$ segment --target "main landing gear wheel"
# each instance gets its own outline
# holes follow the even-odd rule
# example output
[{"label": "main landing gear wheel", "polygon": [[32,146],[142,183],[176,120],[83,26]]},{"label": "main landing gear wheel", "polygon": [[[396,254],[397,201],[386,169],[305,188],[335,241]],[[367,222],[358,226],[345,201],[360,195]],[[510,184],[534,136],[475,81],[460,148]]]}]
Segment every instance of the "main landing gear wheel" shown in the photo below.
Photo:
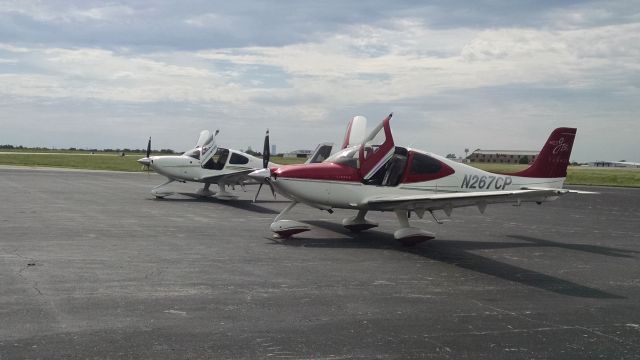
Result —
[{"label": "main landing gear wheel", "polygon": [[270,229],[275,233],[274,237],[285,239],[299,233],[309,231],[310,227],[303,223],[297,221],[291,220],[280,220],[271,224]]},{"label": "main landing gear wheel", "polygon": [[219,200],[227,201],[230,200],[234,200],[238,198],[238,196],[231,193],[226,190],[226,184],[222,183],[218,184],[219,190],[219,191],[215,197]]},{"label": "main landing gear wheel", "polygon": [[353,233],[357,233],[373,228],[377,227],[379,225],[373,224],[351,224],[349,225],[344,225],[344,227]]},{"label": "main landing gear wheel", "polygon": [[210,185],[209,183],[206,183],[204,187],[199,189],[196,191],[196,195],[200,196],[201,197],[211,197],[215,195],[217,193],[209,189]]},{"label": "main landing gear wheel", "polygon": [[378,226],[378,224],[367,219],[365,217],[367,210],[360,210],[356,216],[348,218],[343,219],[342,223],[345,228],[354,233],[356,233],[370,229]]},{"label": "main landing gear wheel", "polygon": [[410,226],[408,220],[408,215],[407,210],[399,209],[394,211],[398,219],[402,228],[394,232],[394,238],[398,241],[405,246],[412,246],[435,238],[435,234],[422,229],[416,228]]},{"label": "main landing gear wheel", "polygon": [[397,230],[394,234],[394,238],[398,241],[404,246],[414,246],[418,244],[435,238],[435,234],[421,229],[409,227]]}]

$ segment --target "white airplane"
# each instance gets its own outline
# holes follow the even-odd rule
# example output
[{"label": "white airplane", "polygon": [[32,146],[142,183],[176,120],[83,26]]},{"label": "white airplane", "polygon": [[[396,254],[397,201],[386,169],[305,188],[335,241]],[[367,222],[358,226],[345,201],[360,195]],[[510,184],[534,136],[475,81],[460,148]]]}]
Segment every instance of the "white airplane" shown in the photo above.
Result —
[{"label": "white airplane", "polygon": [[[237,150],[218,147],[215,140],[219,130],[212,134],[207,130],[202,130],[195,147],[181,155],[171,156],[150,156],[151,150],[151,138],[148,142],[146,156],[136,161],[160,174],[166,176],[168,180],[164,183],[154,187],[150,192],[157,198],[163,198],[176,193],[163,187],[175,181],[182,182],[195,182],[204,183],[204,187],[197,190],[196,195],[204,197],[214,197],[221,200],[235,200],[238,196],[227,191],[227,186],[234,187],[238,185],[244,188],[245,184],[257,182],[247,175],[254,170],[266,167],[275,167],[279,165]],[[321,143],[306,163],[322,162],[331,154],[333,143]],[[270,148],[267,141],[263,150],[266,158],[270,157]],[[219,189],[217,193],[210,190],[210,185],[216,183]],[[356,134],[364,139],[364,129]],[[362,122],[358,123],[362,126]]]},{"label": "white airplane", "polygon": [[[175,194],[175,192],[165,189],[165,186],[175,181],[182,182],[195,182],[204,183],[204,187],[197,190],[196,194],[205,197],[212,196],[221,200],[232,200],[238,197],[227,191],[227,186],[243,185],[256,182],[246,175],[259,168],[268,166],[272,167],[278,165],[268,162],[263,164],[263,160],[243,152],[226,148],[218,147],[215,140],[219,130],[213,134],[207,130],[203,130],[200,135],[195,147],[181,155],[171,156],[150,156],[151,140],[149,138],[146,157],[136,160],[141,164],[151,168],[159,174],[166,176],[168,180],[152,189],[151,193],[158,198],[162,198]],[[210,190],[210,185],[214,183],[220,188],[217,193]]]},{"label": "white airplane", "polygon": [[412,211],[421,219],[427,211],[440,223],[433,211],[442,210],[448,217],[456,207],[476,206],[482,214],[488,204],[534,202],[539,203],[554,200],[567,193],[591,193],[562,189],[576,130],[575,128],[559,128],[553,131],[534,163],[526,169],[512,174],[491,173],[420,150],[396,146],[391,131],[389,114],[359,145],[346,147],[321,163],[256,170],[249,175],[257,180],[265,182],[276,192],[293,201],[276,217],[270,227],[277,237],[285,238],[301,232],[311,230],[309,226],[298,221],[283,219],[292,208],[300,203],[332,213],[334,208],[358,210],[357,215],[342,220],[344,227],[356,233],[378,225],[365,217],[368,211],[393,211],[396,215],[401,227],[394,234],[395,239],[406,245],[412,245],[434,238],[435,234],[409,225],[409,216]]}]

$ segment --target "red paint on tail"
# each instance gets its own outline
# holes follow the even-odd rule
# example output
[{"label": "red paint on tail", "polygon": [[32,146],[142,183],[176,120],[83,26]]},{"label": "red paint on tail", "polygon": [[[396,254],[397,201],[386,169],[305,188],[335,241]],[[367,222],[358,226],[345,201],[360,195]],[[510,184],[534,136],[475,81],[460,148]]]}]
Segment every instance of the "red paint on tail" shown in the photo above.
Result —
[{"label": "red paint on tail", "polygon": [[552,132],[544,146],[532,165],[526,169],[516,173],[510,174],[514,176],[540,178],[557,178],[566,177],[567,173],[566,171],[568,164],[577,128],[557,128]]}]

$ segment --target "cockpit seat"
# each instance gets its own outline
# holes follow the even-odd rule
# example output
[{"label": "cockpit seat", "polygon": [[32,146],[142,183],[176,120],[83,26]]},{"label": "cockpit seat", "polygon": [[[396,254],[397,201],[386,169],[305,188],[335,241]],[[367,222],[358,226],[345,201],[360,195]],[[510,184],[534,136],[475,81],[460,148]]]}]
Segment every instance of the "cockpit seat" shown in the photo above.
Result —
[{"label": "cockpit seat", "polygon": [[407,163],[407,151],[405,148],[397,147],[393,156],[388,166],[382,182],[382,186],[398,186]]}]

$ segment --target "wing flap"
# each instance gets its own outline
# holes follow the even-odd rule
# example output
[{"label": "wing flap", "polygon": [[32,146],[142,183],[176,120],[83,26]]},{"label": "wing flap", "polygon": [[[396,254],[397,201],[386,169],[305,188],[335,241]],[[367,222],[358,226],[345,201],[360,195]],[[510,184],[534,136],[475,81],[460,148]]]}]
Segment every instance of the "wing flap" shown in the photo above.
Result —
[{"label": "wing flap", "polygon": [[365,201],[366,204],[370,210],[380,210],[384,211],[399,210],[413,210],[417,209],[432,210],[447,209],[470,206],[476,206],[482,210],[489,204],[498,203],[518,203],[528,201],[539,202],[564,194],[555,190],[513,190],[511,191],[464,192],[401,196],[388,196],[372,197]]},{"label": "wing flap", "polygon": [[526,190],[545,190],[556,191],[560,193],[561,194],[573,193],[574,194],[599,194],[598,192],[584,191],[580,190],[562,189],[553,188],[533,187],[524,187],[521,189]]}]

